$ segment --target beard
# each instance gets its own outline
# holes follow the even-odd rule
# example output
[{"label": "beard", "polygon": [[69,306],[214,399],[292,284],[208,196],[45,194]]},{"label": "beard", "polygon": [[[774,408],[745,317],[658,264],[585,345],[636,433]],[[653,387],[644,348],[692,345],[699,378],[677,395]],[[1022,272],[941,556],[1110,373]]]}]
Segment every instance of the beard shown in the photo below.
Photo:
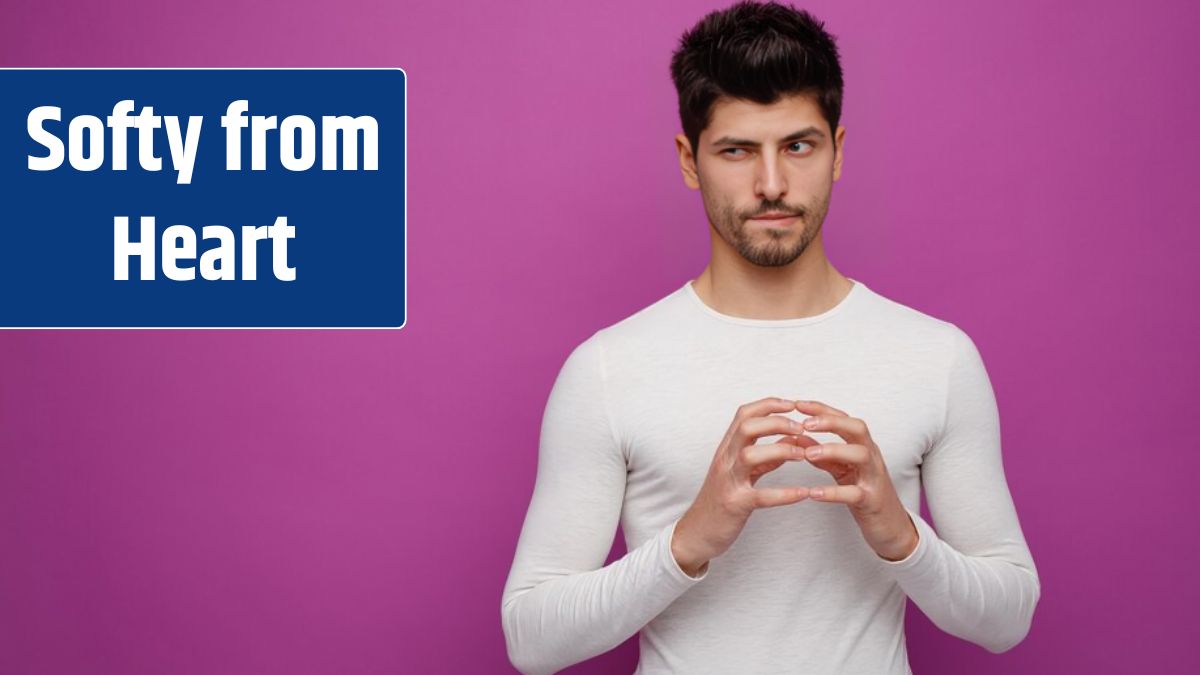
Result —
[{"label": "beard", "polygon": [[[763,201],[754,210],[740,212],[732,203],[723,203],[712,200],[703,189],[705,208],[711,225],[718,234],[747,261],[757,266],[774,267],[788,265],[798,258],[820,231],[828,209],[829,194],[818,195],[807,205],[789,204],[781,200]],[[798,236],[792,231],[796,224],[789,228],[749,228],[747,220],[757,215],[772,211],[798,215],[799,224],[804,225]]]}]

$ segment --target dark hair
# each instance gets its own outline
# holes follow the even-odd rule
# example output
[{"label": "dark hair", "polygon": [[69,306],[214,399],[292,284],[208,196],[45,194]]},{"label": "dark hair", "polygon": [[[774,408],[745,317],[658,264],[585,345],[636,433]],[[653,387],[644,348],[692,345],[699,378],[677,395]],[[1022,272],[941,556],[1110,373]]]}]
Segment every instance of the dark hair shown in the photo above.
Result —
[{"label": "dark hair", "polygon": [[787,5],[742,1],[724,10],[711,12],[683,34],[670,63],[671,75],[678,93],[681,124],[693,151],[697,150],[699,135],[709,125],[713,103],[723,96],[766,104],[772,104],[784,95],[813,94],[832,131],[836,131],[841,114],[843,81],[835,37],[824,30],[824,24],[805,11]]}]

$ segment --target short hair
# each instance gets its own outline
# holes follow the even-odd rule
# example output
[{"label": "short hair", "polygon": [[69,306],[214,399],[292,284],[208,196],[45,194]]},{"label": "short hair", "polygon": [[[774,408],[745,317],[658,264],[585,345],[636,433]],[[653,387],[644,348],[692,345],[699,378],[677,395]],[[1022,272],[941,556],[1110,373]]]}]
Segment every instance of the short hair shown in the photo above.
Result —
[{"label": "short hair", "polygon": [[762,3],[747,0],[708,14],[682,35],[670,63],[671,76],[677,90],[681,124],[693,151],[697,152],[700,133],[710,124],[712,106],[722,96],[765,104],[774,103],[784,95],[805,94],[814,96],[832,132],[836,131],[841,114],[843,79],[835,37],[826,31],[823,24],[806,11],[773,2]]}]

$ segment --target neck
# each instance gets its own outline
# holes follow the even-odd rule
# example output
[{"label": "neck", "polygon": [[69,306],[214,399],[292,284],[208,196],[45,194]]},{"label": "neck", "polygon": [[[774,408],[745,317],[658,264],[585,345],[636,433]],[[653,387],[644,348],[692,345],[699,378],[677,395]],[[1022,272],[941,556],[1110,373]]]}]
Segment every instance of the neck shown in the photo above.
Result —
[{"label": "neck", "polygon": [[720,313],[743,318],[770,320],[801,318],[817,315],[835,307],[849,292],[853,283],[833,267],[824,254],[819,233],[800,257],[784,267],[761,267],[748,262],[733,250],[715,245],[710,263],[692,284],[701,301]]}]

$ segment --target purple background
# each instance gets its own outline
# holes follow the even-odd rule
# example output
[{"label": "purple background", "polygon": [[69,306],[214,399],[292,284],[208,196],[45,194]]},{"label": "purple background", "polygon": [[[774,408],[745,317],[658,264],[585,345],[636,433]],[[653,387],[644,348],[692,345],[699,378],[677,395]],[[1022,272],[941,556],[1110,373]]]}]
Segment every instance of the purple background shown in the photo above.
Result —
[{"label": "purple background", "polygon": [[[679,35],[715,2],[305,2],[62,4],[6,0],[0,22],[0,66],[400,66],[409,73],[409,323],[401,331],[16,331],[0,333],[0,673],[262,674],[509,672],[499,617],[500,595],[533,484],[540,417],[553,379],[569,351],[595,330],[630,314],[699,275],[708,257],[708,234],[699,195],[683,187],[671,141],[679,126],[666,63]],[[1192,436],[1197,392],[1196,229],[1198,12],[1192,3],[1024,2],[999,3],[814,2],[807,5],[839,39],[846,76],[846,163],[824,229],[828,253],[840,270],[888,297],[963,327],[981,347],[1000,404],[1007,476],[1042,579],[1043,595],[1027,640],[1001,656],[942,633],[909,604],[909,659],[917,673],[1185,672],[1194,658],[1197,443]],[[633,640],[571,673],[631,672],[637,656]]]}]

